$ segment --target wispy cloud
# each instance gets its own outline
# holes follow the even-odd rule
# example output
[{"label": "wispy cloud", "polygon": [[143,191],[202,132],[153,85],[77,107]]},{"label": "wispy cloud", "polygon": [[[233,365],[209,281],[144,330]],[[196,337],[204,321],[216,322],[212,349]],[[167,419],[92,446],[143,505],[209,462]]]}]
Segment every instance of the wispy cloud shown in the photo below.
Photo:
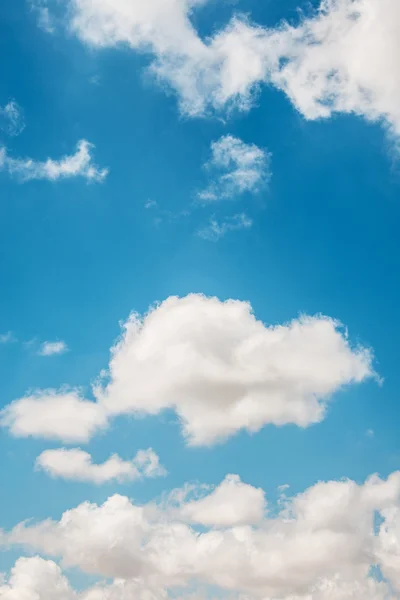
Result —
[{"label": "wispy cloud", "polygon": [[204,228],[198,231],[197,235],[207,240],[215,242],[224,236],[227,232],[244,229],[249,229],[252,225],[252,221],[246,214],[243,213],[237,214],[231,217],[227,217],[219,221],[213,217],[210,220],[208,225]]},{"label": "wispy cloud", "polygon": [[210,174],[211,180],[210,184],[198,194],[200,200],[206,202],[233,198],[246,192],[257,193],[269,180],[271,176],[270,164],[271,160],[271,154],[265,150],[260,148],[254,144],[247,144],[240,139],[227,134],[211,144],[211,157],[205,166]]},{"label": "wispy cloud", "polygon": [[38,353],[41,356],[49,356],[62,354],[68,351],[68,345],[63,341],[57,341],[53,342],[47,341],[40,346]]},{"label": "wispy cloud", "polygon": [[22,109],[14,99],[9,102],[4,107],[0,107],[0,127],[7,135],[12,136],[17,136],[23,131],[25,127],[25,123]]},{"label": "wispy cloud", "polygon": [[1,334],[0,335],[0,344],[6,344],[11,343],[16,341],[16,339],[12,331],[8,331],[8,332]]},{"label": "wispy cloud", "polygon": [[50,14],[49,9],[47,5],[47,0],[31,0],[31,8],[37,15],[37,23],[38,27],[47,33],[51,34],[55,32],[55,23],[54,16]]},{"label": "wispy cloud", "polygon": [[108,173],[108,169],[98,167],[93,161],[92,156],[92,152],[94,145],[85,140],[78,141],[75,154],[67,155],[58,160],[49,158],[43,162],[34,160],[29,158],[13,158],[8,155],[6,148],[0,148],[0,170],[6,171],[12,176],[17,177],[20,181],[24,182],[32,180],[44,180],[55,181],[62,179],[77,177],[82,177],[89,181],[103,182]]}]

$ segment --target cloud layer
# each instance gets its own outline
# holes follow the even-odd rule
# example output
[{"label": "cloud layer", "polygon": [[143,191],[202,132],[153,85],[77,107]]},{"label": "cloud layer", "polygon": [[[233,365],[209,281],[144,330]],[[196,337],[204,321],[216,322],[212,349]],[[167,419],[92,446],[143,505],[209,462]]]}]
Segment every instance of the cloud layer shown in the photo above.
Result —
[{"label": "cloud layer", "polygon": [[[282,497],[273,514],[264,514],[265,502],[263,492],[241,482],[238,476],[231,476],[211,491],[195,501],[188,499],[184,489],[180,495],[181,501],[176,505],[179,489],[172,494],[172,503],[135,505],[126,497],[112,496],[102,505],[84,503],[64,513],[59,521],[48,520],[34,524],[21,523],[1,538],[2,543],[22,546],[62,560],[64,565],[77,567],[86,573],[119,580],[121,585],[133,582],[156,586],[165,590],[180,586],[188,589],[194,585],[216,586],[226,593],[241,593],[251,598],[299,600],[382,600],[391,597],[386,583],[379,583],[370,576],[372,566],[377,565],[393,587],[400,593],[398,573],[400,541],[398,523],[400,496],[400,473],[395,472],[386,481],[374,475],[361,485],[349,480],[322,482],[291,498]],[[376,526],[376,514],[380,517],[381,525]],[[52,564],[50,572],[60,574]],[[197,529],[196,524],[201,522],[203,529]],[[42,562],[34,568],[44,568]]]}]

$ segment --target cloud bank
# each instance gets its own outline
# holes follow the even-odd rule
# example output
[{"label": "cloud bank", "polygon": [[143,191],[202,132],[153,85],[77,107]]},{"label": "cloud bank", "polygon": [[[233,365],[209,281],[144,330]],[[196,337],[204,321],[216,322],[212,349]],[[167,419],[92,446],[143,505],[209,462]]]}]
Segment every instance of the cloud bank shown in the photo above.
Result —
[{"label": "cloud bank", "polygon": [[[385,600],[400,592],[399,564],[400,558],[400,472],[394,472],[386,480],[374,475],[361,485],[349,480],[320,482],[291,498],[282,497],[275,510],[268,513],[263,491],[241,482],[239,476],[229,476],[218,486],[210,491],[193,490],[202,496],[193,502],[182,489],[178,505],[179,489],[173,493],[171,502],[137,505],[124,496],[113,495],[102,506],[86,502],[64,513],[59,521],[48,520],[32,524],[24,522],[2,535],[1,543],[22,546],[61,561],[65,567],[77,567],[86,573],[113,579],[122,588],[115,598],[126,598],[122,590],[133,584],[143,588],[156,587],[166,593],[178,587],[184,592],[197,586],[216,586],[224,594],[243,594],[248,598],[299,600]],[[67,594],[67,583],[54,563],[33,559],[26,559],[16,564],[17,571],[35,569],[29,577],[15,578],[15,570],[5,585],[3,595],[25,581],[25,585],[44,586],[39,600],[47,599],[47,576],[50,588],[58,580],[62,594]],[[378,565],[387,581],[378,582],[370,574],[373,565]],[[381,524],[376,526],[377,513]]]}]

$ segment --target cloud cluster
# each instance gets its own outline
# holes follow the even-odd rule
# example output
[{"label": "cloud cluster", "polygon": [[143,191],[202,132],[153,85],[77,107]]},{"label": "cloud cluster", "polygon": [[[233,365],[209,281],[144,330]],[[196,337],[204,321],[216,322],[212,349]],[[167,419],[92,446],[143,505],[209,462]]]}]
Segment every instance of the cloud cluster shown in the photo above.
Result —
[{"label": "cloud cluster", "polygon": [[36,468],[44,471],[56,478],[101,484],[115,480],[119,482],[130,481],[146,477],[158,477],[166,475],[166,470],[160,464],[158,455],[151,449],[139,450],[134,458],[130,461],[125,461],[115,454],[101,464],[94,464],[90,454],[80,449],[62,449],[46,450],[40,454],[36,461]]},{"label": "cloud cluster", "polygon": [[194,445],[209,445],[225,439],[242,430],[255,433],[267,424],[281,425],[290,424],[305,427],[324,419],[327,403],[333,394],[346,385],[361,382],[374,375],[370,350],[361,346],[353,347],[338,322],[326,316],[302,316],[284,325],[269,326],[256,319],[249,303],[235,300],[223,301],[197,293],[182,298],[172,297],[150,309],[143,317],[134,312],[123,325],[121,337],[112,349],[108,371],[99,379],[93,390],[97,403],[83,399],[78,390],[40,391],[14,402],[0,412],[0,425],[8,427],[13,435],[53,438],[69,442],[85,442],[97,431],[105,427],[109,418],[118,414],[157,415],[165,409],[173,409],[178,416],[188,443]]},{"label": "cloud cluster", "polygon": [[103,182],[108,173],[107,169],[99,168],[93,161],[91,152],[94,146],[85,140],[81,140],[77,145],[75,154],[65,156],[59,160],[55,160],[50,158],[42,162],[33,160],[29,158],[12,158],[7,152],[6,148],[0,148],[0,170],[6,171],[9,175],[14,176],[19,180],[23,182],[34,180],[44,180],[55,181],[62,179],[77,177],[82,177],[88,181]]},{"label": "cloud cluster", "polygon": [[208,202],[221,199],[232,198],[246,192],[258,192],[268,181],[271,175],[270,168],[270,161],[271,155],[254,144],[247,144],[240,139],[231,135],[226,135],[211,144],[211,158],[206,165],[213,179],[212,183],[198,194],[200,200]]},{"label": "cloud cluster", "polygon": [[240,109],[248,109],[260,84],[272,84],[283,91],[306,119],[326,118],[335,112],[358,114],[369,120],[383,120],[397,136],[400,132],[400,77],[396,61],[400,51],[398,31],[400,24],[400,7],[397,0],[321,0],[320,6],[293,26],[283,22],[269,29],[252,23],[240,14],[235,14],[227,25],[207,39],[202,39],[192,25],[191,14],[208,0],[150,0],[144,4],[141,0],[67,0],[70,29],[86,44],[100,48],[124,46],[154,55],[150,69],[177,92],[182,111],[190,115],[204,114],[211,108],[218,110],[234,106]]},{"label": "cloud cluster", "polygon": [[[322,482],[291,498],[282,497],[275,514],[265,514],[263,491],[242,483],[238,476],[230,476],[216,488],[197,501],[187,500],[183,490],[181,503],[172,506],[152,503],[140,506],[121,496],[112,496],[102,505],[84,503],[64,513],[59,521],[48,520],[34,524],[21,523],[1,538],[2,543],[22,546],[62,560],[64,565],[77,567],[86,573],[119,580],[139,582],[168,590],[178,586],[188,589],[194,585],[217,586],[224,593],[240,593],[252,598],[296,600],[383,600],[390,597],[390,589],[386,583],[380,583],[370,576],[371,567],[377,564],[396,592],[400,592],[398,574],[400,533],[397,519],[400,503],[400,473],[395,472],[386,481],[374,475],[361,485],[349,480]],[[376,527],[376,514],[380,516],[381,526]],[[201,531],[195,524],[202,523]],[[253,500],[257,508],[250,507]]]}]

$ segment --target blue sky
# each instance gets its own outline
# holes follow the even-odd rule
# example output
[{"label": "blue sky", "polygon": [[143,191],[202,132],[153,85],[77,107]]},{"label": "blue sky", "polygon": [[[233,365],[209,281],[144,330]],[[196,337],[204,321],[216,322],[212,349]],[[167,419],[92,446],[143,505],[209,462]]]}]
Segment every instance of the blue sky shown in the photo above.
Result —
[{"label": "blue sky", "polygon": [[[351,598],[382,600],[400,595],[400,476],[398,340],[400,175],[398,155],[400,80],[393,65],[400,15],[396,0],[344,0],[304,3],[299,0],[177,2],[169,0],[170,10],[151,0],[144,18],[139,0],[36,2],[13,0],[0,5],[0,127],[1,234],[0,239],[0,348],[1,400],[0,459],[2,478],[0,493],[1,570],[6,574],[0,595],[4,600],[97,599],[123,600],[152,590],[153,598],[174,594],[233,595],[242,593],[265,600]],[[235,577],[235,556],[219,569],[228,575],[222,581],[188,549],[185,569],[170,532],[171,573],[133,566],[121,574],[110,548],[121,541],[112,525],[98,552],[107,557],[89,569],[81,541],[66,541],[57,550],[38,528],[15,534],[14,526],[31,517],[36,524],[92,501],[99,507],[116,493],[131,500],[134,507],[155,502],[162,519],[205,535],[233,535],[229,527],[248,525],[256,537],[279,510],[279,487],[287,483],[296,521],[284,556],[303,543],[298,495],[308,490],[335,495],[317,486],[322,481],[350,486],[359,485],[358,506],[337,504],[338,520],[354,524],[355,536],[346,540],[346,546],[372,547],[384,583],[375,582],[361,551],[345,557],[350,569],[339,563],[340,548],[322,564],[313,555],[314,541],[309,540],[310,575],[291,579],[264,565],[281,551],[266,539],[267,554],[259,557],[267,576]],[[60,449],[81,448],[98,465],[114,454],[130,462],[139,450],[152,448],[168,475],[139,465],[139,474],[117,480],[113,475],[80,475],[71,455],[59,467],[35,468],[35,460],[46,450],[56,450],[54,461],[61,459]],[[67,390],[81,389],[75,412],[79,422],[81,402],[95,404],[107,424],[80,440],[49,416],[48,426],[36,422],[36,413],[46,419],[45,390],[52,389],[61,404]],[[248,380],[253,368],[257,370],[257,411],[270,404],[286,423],[257,415],[257,431],[247,432],[248,413],[227,435],[192,445],[189,436],[209,436],[214,421],[236,419],[229,411],[241,393],[251,395]],[[249,312],[228,316],[228,299],[250,302],[264,345],[242,364],[231,370],[227,361],[215,392],[215,375],[207,375],[209,356],[219,369],[219,348],[234,347],[243,325],[243,344],[258,345]],[[110,352],[132,310],[140,315],[172,296],[180,297],[175,313],[152,308],[159,321],[153,326],[140,324],[134,340],[122,337],[117,373],[110,364]],[[324,315],[343,324],[342,330],[330,320],[327,338],[300,333],[299,344],[290,341],[291,323],[302,323],[302,314],[311,316],[316,327]],[[327,412],[300,425],[290,406],[297,393],[307,407],[315,396]],[[55,596],[52,579],[40,588],[32,574],[44,582],[54,562],[61,566],[72,585]],[[32,393],[37,406],[20,427],[14,412],[10,423],[3,415]],[[288,345],[267,353],[269,326],[287,326]],[[371,507],[367,478],[379,472],[385,500]],[[376,511],[386,520],[377,536],[357,524],[360,513],[371,520]],[[89,161],[68,172],[80,140],[88,141]],[[216,494],[228,474],[237,474],[248,487],[234,482],[231,495]],[[39,556],[43,563],[16,562],[14,574],[30,573],[30,583],[23,583],[9,571],[19,557]],[[175,510],[169,492],[194,484]],[[315,532],[319,505],[311,505],[307,531]],[[260,487],[265,493],[271,512],[259,518]],[[305,34],[314,35],[320,52],[316,62]],[[109,374],[98,393],[91,386],[106,368]],[[232,34],[233,44],[217,50],[215,40]],[[305,571],[299,558],[290,556],[288,570]],[[127,535],[121,550],[125,555],[138,542]],[[107,578],[109,583],[90,591],[79,591]],[[228,526],[219,520],[225,511],[235,516]],[[275,37],[284,49],[274,63]],[[222,397],[227,404],[220,414],[212,412]],[[193,329],[184,321],[180,307],[186,307]],[[177,334],[186,351],[175,355]],[[82,538],[98,539],[89,525]],[[201,199],[203,190],[213,190],[213,200]],[[361,365],[360,348],[372,353]],[[122,576],[124,591],[110,581]],[[209,54],[196,48],[202,39]],[[258,56],[262,69],[252,69]],[[152,554],[142,539],[142,552]],[[214,154],[222,148],[222,163]],[[387,547],[387,531],[394,543]]]}]

